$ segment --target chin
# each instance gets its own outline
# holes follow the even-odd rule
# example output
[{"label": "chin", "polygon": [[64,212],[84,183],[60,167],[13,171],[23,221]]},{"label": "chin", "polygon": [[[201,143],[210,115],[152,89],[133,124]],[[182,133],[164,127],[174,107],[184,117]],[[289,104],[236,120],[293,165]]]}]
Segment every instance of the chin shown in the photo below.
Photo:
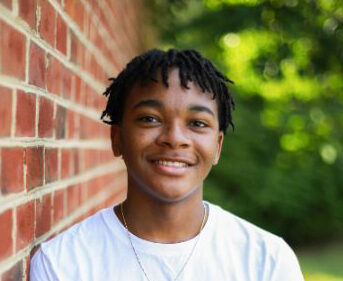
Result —
[{"label": "chin", "polygon": [[161,190],[161,188],[155,189],[153,189],[149,188],[149,194],[159,201],[167,203],[176,203],[184,200],[195,194],[198,189],[199,188],[193,188],[188,190],[184,190],[184,187],[179,189],[174,187],[165,188]]}]

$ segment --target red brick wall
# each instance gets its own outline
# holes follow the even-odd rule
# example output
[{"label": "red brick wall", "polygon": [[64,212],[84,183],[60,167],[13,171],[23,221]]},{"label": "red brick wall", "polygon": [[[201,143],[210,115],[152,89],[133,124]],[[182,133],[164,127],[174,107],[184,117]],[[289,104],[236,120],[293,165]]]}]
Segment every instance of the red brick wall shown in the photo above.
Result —
[{"label": "red brick wall", "polygon": [[19,280],[28,280],[30,256],[41,242],[55,235],[81,219],[104,207],[123,199],[125,195],[126,175],[123,163],[112,156],[109,139],[109,127],[100,122],[99,118],[106,102],[102,94],[108,82],[108,78],[116,75],[130,58],[142,50],[142,4],[140,0],[0,0],[0,281]]}]

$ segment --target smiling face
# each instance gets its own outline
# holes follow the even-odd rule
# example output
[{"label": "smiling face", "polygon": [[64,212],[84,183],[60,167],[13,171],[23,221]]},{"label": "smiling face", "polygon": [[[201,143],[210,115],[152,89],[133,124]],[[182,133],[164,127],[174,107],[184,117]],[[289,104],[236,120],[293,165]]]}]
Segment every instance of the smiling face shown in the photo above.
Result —
[{"label": "smiling face", "polygon": [[193,83],[188,83],[189,89],[181,88],[177,68],[173,68],[169,73],[169,88],[160,82],[156,83],[152,82],[143,88],[138,85],[133,87],[126,99],[121,126],[112,125],[112,148],[116,156],[122,155],[127,167],[128,179],[128,189],[138,189],[146,194],[164,202],[177,202],[191,196],[202,195],[203,182],[210,171],[212,165],[217,163],[219,158],[223,140],[223,133],[219,132],[218,113],[217,101],[212,99],[212,94],[203,92]]}]

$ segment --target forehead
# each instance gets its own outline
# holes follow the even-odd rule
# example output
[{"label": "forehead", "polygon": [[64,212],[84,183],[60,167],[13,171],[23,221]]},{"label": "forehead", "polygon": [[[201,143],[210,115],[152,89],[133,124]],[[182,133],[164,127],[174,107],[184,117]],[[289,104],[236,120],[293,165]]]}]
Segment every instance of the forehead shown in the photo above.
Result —
[{"label": "forehead", "polygon": [[189,89],[182,88],[180,81],[178,68],[171,68],[168,73],[168,88],[160,79],[158,83],[150,81],[147,86],[141,86],[141,83],[135,83],[127,97],[126,102],[125,110],[133,110],[136,104],[146,100],[157,100],[161,102],[164,108],[177,110],[180,111],[189,107],[189,105],[199,105],[209,107],[217,116],[218,110],[217,100],[213,100],[213,94],[208,92],[202,92],[201,88],[193,82],[189,81],[188,84]]}]

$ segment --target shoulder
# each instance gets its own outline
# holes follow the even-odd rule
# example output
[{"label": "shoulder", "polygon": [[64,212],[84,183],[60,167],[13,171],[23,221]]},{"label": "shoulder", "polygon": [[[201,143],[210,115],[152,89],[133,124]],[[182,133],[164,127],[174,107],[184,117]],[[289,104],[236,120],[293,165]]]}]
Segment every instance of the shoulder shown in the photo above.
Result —
[{"label": "shoulder", "polygon": [[282,238],[242,218],[241,218],[234,214],[221,208],[221,207],[210,203],[211,208],[215,214],[216,224],[216,230],[220,233],[222,237],[226,237],[229,242],[233,244],[237,247],[259,252],[263,255],[268,255],[273,259],[277,257],[279,250],[287,245]]},{"label": "shoulder", "polygon": [[110,208],[106,208],[101,210],[81,221],[75,224],[66,230],[56,236],[50,240],[41,244],[41,248],[45,253],[49,253],[49,252],[63,249],[66,245],[70,246],[76,243],[80,243],[85,242],[89,243],[103,234],[103,231],[100,231],[101,229],[106,228],[106,217],[111,210]]},{"label": "shoulder", "polygon": [[248,270],[245,265],[249,264],[249,269],[253,271],[256,276],[264,276],[263,280],[283,281],[290,280],[303,281],[303,279],[298,261],[294,252],[288,244],[280,237],[253,224],[211,203],[210,205],[215,217],[214,230],[215,240],[219,241],[217,247],[229,253],[235,261],[237,266],[241,262],[243,271]]},{"label": "shoulder", "polygon": [[[93,248],[101,247],[100,241],[104,241],[107,233],[106,228],[108,228],[107,218],[111,212],[111,208],[107,208],[99,211],[93,215],[85,219],[69,228],[48,241],[42,243],[39,249],[32,258],[31,265],[31,269],[34,275],[39,271],[39,275],[43,272],[51,272],[49,273],[58,275],[58,271],[63,271],[63,266],[67,267],[71,264],[75,264],[78,256],[84,256],[85,258],[91,254]],[[59,264],[59,268],[54,268]]]}]

